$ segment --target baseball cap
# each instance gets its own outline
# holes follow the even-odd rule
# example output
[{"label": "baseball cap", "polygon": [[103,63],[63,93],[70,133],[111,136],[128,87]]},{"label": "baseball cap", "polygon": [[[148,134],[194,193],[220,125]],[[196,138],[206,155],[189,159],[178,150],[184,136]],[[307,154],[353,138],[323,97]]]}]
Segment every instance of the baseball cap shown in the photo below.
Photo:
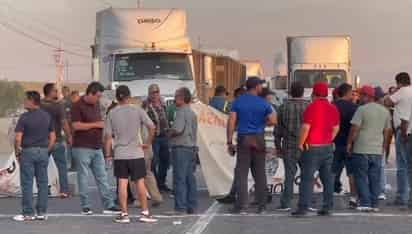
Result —
[{"label": "baseball cap", "polygon": [[249,90],[255,88],[259,85],[261,85],[265,83],[266,82],[258,77],[252,76],[254,77],[249,77],[246,82],[246,86],[247,90]]},{"label": "baseball cap", "polygon": [[378,87],[375,87],[375,97],[379,99],[383,98],[384,96],[385,98],[385,94],[383,90],[380,86],[376,86]]},{"label": "baseball cap", "polygon": [[367,85],[363,86],[360,90],[360,94],[362,94],[366,95],[370,97],[375,97],[375,89],[373,87],[369,86],[365,86]]},{"label": "baseball cap", "polygon": [[320,82],[321,83],[316,83],[313,88],[313,95],[320,97],[327,97],[328,95],[328,84]]}]

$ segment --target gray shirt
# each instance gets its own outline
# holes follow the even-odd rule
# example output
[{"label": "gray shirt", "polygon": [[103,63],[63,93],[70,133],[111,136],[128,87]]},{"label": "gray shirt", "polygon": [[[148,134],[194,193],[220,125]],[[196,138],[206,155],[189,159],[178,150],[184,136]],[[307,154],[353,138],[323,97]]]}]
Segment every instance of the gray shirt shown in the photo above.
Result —
[{"label": "gray shirt", "polygon": [[114,160],[119,160],[137,159],[144,158],[144,152],[141,146],[143,141],[141,135],[141,127],[145,126],[149,128],[154,128],[154,124],[143,109],[137,106],[131,105],[119,105],[109,112],[105,122],[105,128],[104,130],[106,135],[113,135]]},{"label": "gray shirt", "polygon": [[384,130],[391,128],[391,119],[389,111],[383,106],[379,104],[375,103],[370,103],[359,107],[354,116],[351,122],[351,124],[355,125],[360,127],[359,133],[357,137],[354,142],[353,152],[359,154],[365,154],[382,155],[383,151]]},{"label": "gray shirt", "polygon": [[171,138],[170,143],[173,146],[196,147],[197,143],[197,129],[198,127],[196,114],[191,110],[190,106],[185,106],[177,109],[176,114],[176,118],[173,124],[172,129],[176,130],[179,133],[183,133],[178,136]]}]

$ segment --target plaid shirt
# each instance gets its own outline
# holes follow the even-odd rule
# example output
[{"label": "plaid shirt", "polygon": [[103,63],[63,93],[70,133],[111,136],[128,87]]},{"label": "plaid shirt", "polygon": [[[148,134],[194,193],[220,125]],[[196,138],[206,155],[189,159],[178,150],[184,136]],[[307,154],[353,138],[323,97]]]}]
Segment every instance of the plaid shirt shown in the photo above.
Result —
[{"label": "plaid shirt", "polygon": [[286,157],[292,157],[296,159],[300,158],[300,152],[298,148],[299,135],[302,123],[303,123],[303,114],[305,110],[310,103],[309,101],[302,99],[291,98],[279,107],[278,114],[278,124],[275,129],[274,136],[275,134],[275,142],[276,148],[282,150]]}]

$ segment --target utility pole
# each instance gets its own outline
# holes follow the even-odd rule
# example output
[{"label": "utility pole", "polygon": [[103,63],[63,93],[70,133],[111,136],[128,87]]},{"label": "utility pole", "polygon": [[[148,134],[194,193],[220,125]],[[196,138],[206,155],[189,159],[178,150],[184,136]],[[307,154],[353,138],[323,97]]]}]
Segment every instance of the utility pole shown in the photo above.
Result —
[{"label": "utility pole", "polygon": [[56,66],[56,88],[58,89],[59,95],[60,97],[61,93],[62,85],[64,78],[64,59],[63,61],[64,55],[64,50],[59,47],[59,49],[54,50],[54,52],[53,56],[55,60]]}]

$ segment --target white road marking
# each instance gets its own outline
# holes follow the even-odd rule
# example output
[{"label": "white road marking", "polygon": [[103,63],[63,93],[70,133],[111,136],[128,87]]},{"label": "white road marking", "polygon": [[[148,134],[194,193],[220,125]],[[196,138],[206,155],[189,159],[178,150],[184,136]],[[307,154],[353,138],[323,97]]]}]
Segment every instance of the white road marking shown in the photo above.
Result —
[{"label": "white road marking", "polygon": [[188,234],[201,234],[205,230],[208,225],[217,214],[217,213],[222,205],[215,201],[208,209],[204,214],[199,217],[197,221],[193,224],[187,232],[184,233]]}]

